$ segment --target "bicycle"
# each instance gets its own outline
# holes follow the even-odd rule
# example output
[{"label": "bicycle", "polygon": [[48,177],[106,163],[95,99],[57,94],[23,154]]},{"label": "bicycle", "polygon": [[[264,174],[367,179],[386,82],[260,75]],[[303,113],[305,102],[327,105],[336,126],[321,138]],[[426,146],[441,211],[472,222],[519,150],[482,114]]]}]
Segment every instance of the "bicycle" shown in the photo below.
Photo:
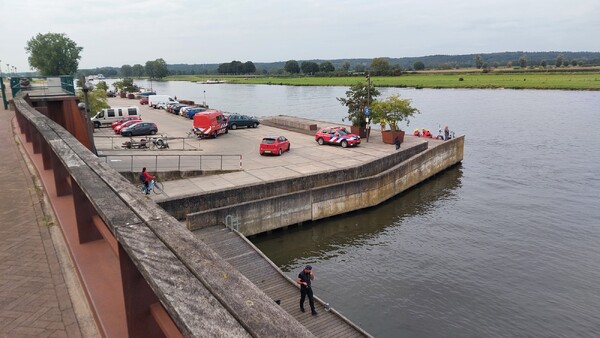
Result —
[{"label": "bicycle", "polygon": [[161,194],[164,190],[163,184],[155,179],[154,179],[149,182],[148,188],[146,190],[146,186],[142,183],[141,190],[141,191],[148,194],[151,190],[152,191],[156,194]]}]

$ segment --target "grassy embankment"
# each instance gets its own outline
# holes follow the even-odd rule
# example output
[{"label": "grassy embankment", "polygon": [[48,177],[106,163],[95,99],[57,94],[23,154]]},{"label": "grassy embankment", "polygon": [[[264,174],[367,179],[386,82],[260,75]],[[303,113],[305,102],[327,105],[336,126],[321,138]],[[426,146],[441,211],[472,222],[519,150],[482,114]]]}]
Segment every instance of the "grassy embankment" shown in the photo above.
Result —
[{"label": "grassy embankment", "polygon": [[[390,76],[380,77],[372,76],[371,80],[375,86],[384,87],[446,88],[496,88],[519,89],[551,89],[574,90],[600,90],[600,70],[590,72],[557,73],[537,72],[507,73],[491,73],[487,74],[470,72],[458,73],[426,72],[392,77]],[[363,76],[335,77],[309,77],[299,76],[295,77],[275,76],[169,76],[164,80],[198,81],[202,82],[208,80],[223,80],[229,83],[244,84],[260,84],[306,86],[349,86],[360,81],[365,81]]]}]

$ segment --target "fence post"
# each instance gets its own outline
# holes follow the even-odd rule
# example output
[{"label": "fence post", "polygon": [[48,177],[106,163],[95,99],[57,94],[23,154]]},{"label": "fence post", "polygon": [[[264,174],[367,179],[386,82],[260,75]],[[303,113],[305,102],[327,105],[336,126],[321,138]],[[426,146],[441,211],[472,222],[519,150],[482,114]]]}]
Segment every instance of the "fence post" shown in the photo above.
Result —
[{"label": "fence post", "polygon": [[221,160],[221,165],[220,168],[221,166],[220,170],[223,170],[223,155],[220,156]]},{"label": "fence post", "polygon": [[134,167],[133,163],[134,159],[133,155],[130,155],[131,159],[130,158],[131,170],[129,171],[133,172],[133,165]]},{"label": "fence post", "polygon": [[155,172],[159,171],[158,170],[157,161],[158,163],[158,155],[155,155]]}]

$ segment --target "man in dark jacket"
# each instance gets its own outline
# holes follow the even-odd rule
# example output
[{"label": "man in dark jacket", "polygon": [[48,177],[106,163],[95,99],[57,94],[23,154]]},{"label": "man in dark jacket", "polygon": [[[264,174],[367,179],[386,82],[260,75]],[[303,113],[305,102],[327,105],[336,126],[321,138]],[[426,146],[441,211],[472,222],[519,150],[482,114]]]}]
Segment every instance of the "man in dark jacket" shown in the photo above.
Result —
[{"label": "man in dark jacket", "polygon": [[312,271],[312,267],[308,264],[299,274],[296,282],[300,285],[301,289],[300,310],[305,313],[304,306],[304,302],[307,295],[308,297],[312,315],[317,315],[315,308],[312,288],[311,287],[311,281],[314,280],[314,275]]}]

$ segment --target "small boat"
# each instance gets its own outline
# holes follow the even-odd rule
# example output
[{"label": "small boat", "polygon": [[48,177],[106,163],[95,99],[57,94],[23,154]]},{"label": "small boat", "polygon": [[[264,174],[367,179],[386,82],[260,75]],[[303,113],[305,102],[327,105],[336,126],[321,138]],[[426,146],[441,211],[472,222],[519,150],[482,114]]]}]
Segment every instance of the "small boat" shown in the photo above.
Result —
[{"label": "small boat", "polygon": [[198,81],[197,83],[202,84],[222,84],[227,82],[223,80],[207,80],[203,82]]}]

